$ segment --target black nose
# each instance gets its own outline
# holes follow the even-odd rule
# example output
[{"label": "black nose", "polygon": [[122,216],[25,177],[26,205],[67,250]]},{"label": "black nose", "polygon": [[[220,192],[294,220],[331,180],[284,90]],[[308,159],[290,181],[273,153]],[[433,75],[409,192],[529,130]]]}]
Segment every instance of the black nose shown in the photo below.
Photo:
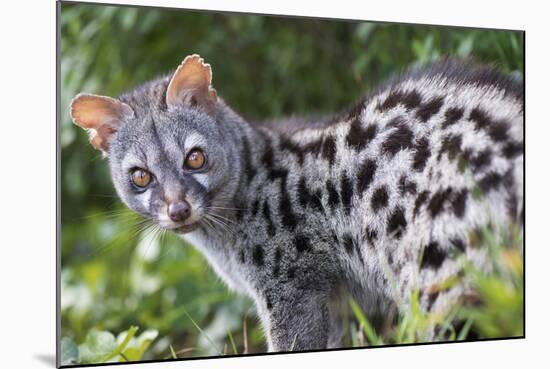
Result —
[{"label": "black nose", "polygon": [[184,200],[179,202],[171,203],[168,207],[168,215],[172,221],[176,222],[180,222],[186,220],[190,216],[191,212],[191,207],[188,202]]}]

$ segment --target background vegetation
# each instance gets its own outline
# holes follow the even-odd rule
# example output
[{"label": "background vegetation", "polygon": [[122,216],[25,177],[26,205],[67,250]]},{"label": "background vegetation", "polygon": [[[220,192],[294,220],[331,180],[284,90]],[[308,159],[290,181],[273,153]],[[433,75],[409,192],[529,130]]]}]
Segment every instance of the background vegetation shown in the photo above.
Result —
[{"label": "background vegetation", "polygon": [[[61,15],[61,165],[62,209],[61,213],[62,301],[63,364],[212,355],[264,351],[265,347],[252,304],[248,299],[230,294],[194,249],[170,234],[160,240],[148,229],[141,229],[116,197],[106,164],[87,142],[86,134],[72,125],[68,113],[70,99],[80,91],[115,96],[143,82],[174,69],[187,54],[198,53],[213,66],[215,87],[229,104],[249,119],[272,118],[292,114],[319,114],[338,111],[354,103],[360,96],[379,82],[413,64],[426,62],[445,56],[471,57],[482,62],[494,64],[504,72],[521,74],[523,70],[523,39],[521,33],[515,32],[325,20],[242,15],[63,3]],[[494,276],[478,276],[474,270],[469,274],[486,294],[486,303],[481,308],[457,312],[467,323],[467,328],[475,324],[485,337],[523,335],[523,278],[520,232],[492,242],[498,265]],[[409,314],[400,318],[399,324],[386,332],[375,332],[357,309],[346,334],[346,342],[351,345],[418,342],[422,340],[422,330],[429,318],[413,307]],[[438,339],[463,339],[468,331],[454,332],[449,327]],[[448,328],[450,316],[437,321]]]}]

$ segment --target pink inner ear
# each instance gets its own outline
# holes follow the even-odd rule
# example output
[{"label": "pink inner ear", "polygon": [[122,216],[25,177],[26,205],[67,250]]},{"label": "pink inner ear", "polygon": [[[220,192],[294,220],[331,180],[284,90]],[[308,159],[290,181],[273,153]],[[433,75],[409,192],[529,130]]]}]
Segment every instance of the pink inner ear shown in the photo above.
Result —
[{"label": "pink inner ear", "polygon": [[181,104],[192,104],[194,100],[198,104],[207,107],[217,100],[215,91],[211,86],[212,74],[210,65],[204,63],[203,59],[199,56],[195,54],[185,58],[181,65],[177,69],[169,83],[166,95],[166,102],[168,106],[175,106]]},{"label": "pink inner ear", "polygon": [[97,129],[104,124],[108,124],[115,127],[124,118],[133,116],[133,110],[126,104],[110,97],[86,94],[82,94],[75,97],[71,104],[71,115],[75,123],[83,128],[90,128]]},{"label": "pink inner ear", "polygon": [[86,94],[81,94],[74,98],[71,104],[71,116],[75,124],[85,129],[91,129],[91,144],[98,149],[105,150],[107,149],[110,136],[114,133],[125,118],[131,118],[134,114],[132,108],[126,104],[118,100],[109,97]]}]

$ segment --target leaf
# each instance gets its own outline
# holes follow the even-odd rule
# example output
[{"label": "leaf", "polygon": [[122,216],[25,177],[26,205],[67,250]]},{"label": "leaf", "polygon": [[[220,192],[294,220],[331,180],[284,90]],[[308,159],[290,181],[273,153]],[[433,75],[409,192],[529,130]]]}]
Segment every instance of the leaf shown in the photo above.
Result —
[{"label": "leaf", "polygon": [[127,345],[127,347],[122,353],[120,361],[134,361],[141,360],[145,352],[150,345],[153,341],[158,335],[158,331],[156,330],[150,329],[143,332],[137,337],[131,339]]},{"label": "leaf", "polygon": [[61,365],[71,365],[79,363],[79,352],[78,347],[72,339],[68,337],[63,337],[61,340]]},{"label": "leaf", "polygon": [[105,362],[106,358],[117,348],[116,340],[113,334],[107,331],[92,330],[87,335],[84,343],[79,346],[78,348],[80,355],[80,361],[84,364]]},{"label": "leaf", "polygon": [[123,340],[119,344],[116,349],[107,356],[104,361],[107,361],[122,353],[122,352],[127,345],[133,337],[139,328],[135,326],[131,326],[128,330]]}]

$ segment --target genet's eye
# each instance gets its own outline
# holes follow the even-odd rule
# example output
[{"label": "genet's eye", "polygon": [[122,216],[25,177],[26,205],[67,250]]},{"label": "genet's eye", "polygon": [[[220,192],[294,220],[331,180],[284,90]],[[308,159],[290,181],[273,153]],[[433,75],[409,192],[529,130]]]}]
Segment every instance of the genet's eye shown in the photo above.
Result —
[{"label": "genet's eye", "polygon": [[132,171],[131,176],[131,180],[134,185],[140,188],[144,188],[150,184],[151,180],[151,175],[148,171],[141,169],[136,169]]},{"label": "genet's eye", "polygon": [[185,160],[184,163],[185,168],[188,169],[194,170],[201,169],[204,165],[206,161],[205,155],[204,155],[203,151],[197,148],[190,151]]}]

